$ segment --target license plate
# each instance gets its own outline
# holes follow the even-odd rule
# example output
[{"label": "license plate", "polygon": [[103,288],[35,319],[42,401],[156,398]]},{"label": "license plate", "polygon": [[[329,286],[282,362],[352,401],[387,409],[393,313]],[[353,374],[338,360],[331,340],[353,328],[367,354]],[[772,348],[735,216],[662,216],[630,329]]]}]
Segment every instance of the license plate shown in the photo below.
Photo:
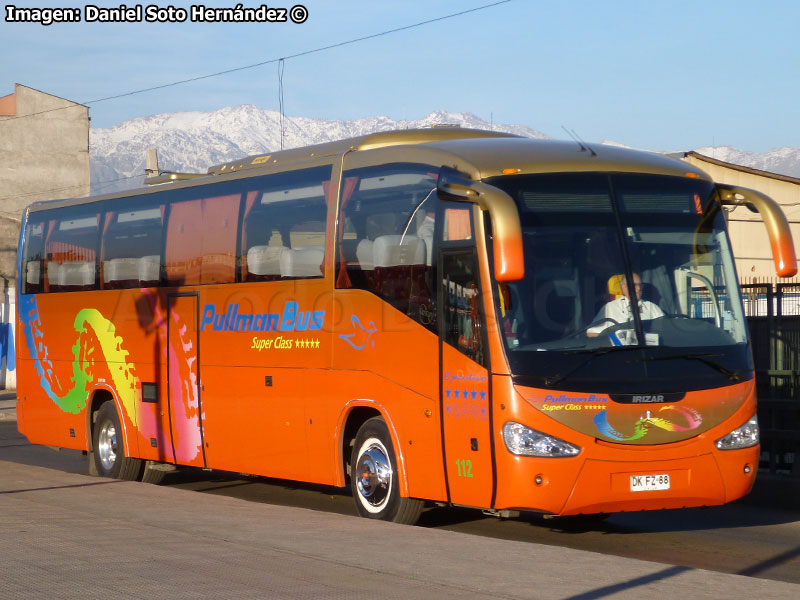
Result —
[{"label": "license plate", "polygon": [[630,488],[631,492],[666,490],[670,489],[670,474],[654,474],[652,475],[630,475]]}]

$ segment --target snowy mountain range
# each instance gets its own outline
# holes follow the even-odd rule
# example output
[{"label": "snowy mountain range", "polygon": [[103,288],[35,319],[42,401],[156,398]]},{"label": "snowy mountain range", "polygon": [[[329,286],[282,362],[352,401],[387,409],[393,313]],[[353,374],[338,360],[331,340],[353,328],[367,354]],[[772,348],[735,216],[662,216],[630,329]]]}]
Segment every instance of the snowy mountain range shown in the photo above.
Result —
[{"label": "snowy mountain range", "polygon": [[[107,129],[92,129],[90,133],[92,193],[104,193],[141,186],[145,167],[145,150],[157,147],[160,169],[169,171],[206,173],[209,166],[252,155],[272,152],[281,149],[281,118],[279,112],[248,105],[224,108],[213,112],[187,112],[163,114],[129,120]],[[536,138],[548,138],[545,134],[523,126],[494,124],[487,122],[472,114],[437,111],[420,120],[398,121],[385,117],[371,117],[350,121],[292,117],[283,119],[283,149],[333,141],[385,130],[421,128],[444,124],[480,129],[488,129]]]},{"label": "snowy mountain range", "polygon": [[[105,193],[142,186],[145,164],[145,151],[150,148],[158,148],[160,169],[169,171],[205,173],[210,166],[252,155],[272,152],[281,149],[281,117],[279,112],[250,105],[243,105],[210,112],[190,112],[170,113],[132,119],[106,129],[91,129],[90,134],[92,194]],[[504,132],[535,138],[550,138],[546,134],[521,125],[507,125],[488,122],[472,114],[436,111],[419,120],[394,120],[383,116],[347,121],[284,116],[283,123],[283,149],[332,141],[379,131],[417,128],[443,124]],[[800,148],[782,148],[761,154],[726,147],[698,148],[701,153],[721,160],[781,174],[800,177]]]}]

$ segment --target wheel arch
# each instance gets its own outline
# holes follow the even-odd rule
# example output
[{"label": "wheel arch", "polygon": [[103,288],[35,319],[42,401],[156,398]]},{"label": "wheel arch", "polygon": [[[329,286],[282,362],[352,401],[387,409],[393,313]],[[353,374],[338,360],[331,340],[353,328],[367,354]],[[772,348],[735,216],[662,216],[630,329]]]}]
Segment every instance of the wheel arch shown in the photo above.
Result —
[{"label": "wheel arch", "polygon": [[405,458],[399,436],[394,423],[383,405],[373,399],[353,399],[346,404],[340,416],[336,430],[337,434],[334,441],[336,448],[336,477],[337,485],[344,488],[348,479],[352,445],[359,430],[364,423],[371,418],[378,417],[383,419],[391,436],[398,468],[398,488],[403,496],[408,496],[408,491]]},{"label": "wheel arch", "polygon": [[138,452],[138,445],[131,444],[127,423],[120,399],[112,388],[104,386],[97,386],[91,390],[87,398],[86,423],[87,448],[90,455],[94,451],[93,444],[93,433],[95,417],[101,406],[107,401],[112,401],[115,406],[122,430],[125,447],[130,453],[135,446]]}]

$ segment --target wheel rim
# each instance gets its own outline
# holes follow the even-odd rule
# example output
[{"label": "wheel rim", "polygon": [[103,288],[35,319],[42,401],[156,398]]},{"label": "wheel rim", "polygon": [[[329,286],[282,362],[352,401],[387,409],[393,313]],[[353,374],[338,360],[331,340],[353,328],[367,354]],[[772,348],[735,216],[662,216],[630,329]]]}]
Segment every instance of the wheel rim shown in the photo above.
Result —
[{"label": "wheel rim", "polygon": [[378,440],[373,439],[367,441],[362,448],[356,467],[356,478],[358,497],[362,505],[368,512],[377,513],[384,509],[390,498],[393,484],[393,473],[387,450]]},{"label": "wheel rim", "polygon": [[118,453],[118,442],[116,428],[113,422],[107,421],[102,426],[98,438],[98,446],[96,450],[99,456],[101,464],[105,470],[110,471],[114,466],[116,462]]}]

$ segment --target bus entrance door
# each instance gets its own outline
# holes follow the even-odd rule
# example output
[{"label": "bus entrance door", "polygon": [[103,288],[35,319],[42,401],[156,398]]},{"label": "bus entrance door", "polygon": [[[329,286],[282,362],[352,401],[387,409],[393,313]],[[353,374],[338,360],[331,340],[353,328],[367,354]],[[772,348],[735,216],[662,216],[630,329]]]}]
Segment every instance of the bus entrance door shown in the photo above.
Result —
[{"label": "bus entrance door", "polygon": [[198,297],[196,293],[175,293],[168,295],[168,335],[167,372],[169,396],[169,412],[171,437],[176,463],[185,465],[206,467],[203,442],[202,421],[202,411],[199,382],[198,313]]},{"label": "bus entrance door", "polygon": [[494,469],[492,457],[490,417],[490,392],[485,350],[483,319],[480,304],[479,272],[474,247],[449,250],[441,252],[441,335],[440,341],[442,358],[440,389],[445,468],[450,502],[459,505],[488,507],[492,505],[494,482]]}]

